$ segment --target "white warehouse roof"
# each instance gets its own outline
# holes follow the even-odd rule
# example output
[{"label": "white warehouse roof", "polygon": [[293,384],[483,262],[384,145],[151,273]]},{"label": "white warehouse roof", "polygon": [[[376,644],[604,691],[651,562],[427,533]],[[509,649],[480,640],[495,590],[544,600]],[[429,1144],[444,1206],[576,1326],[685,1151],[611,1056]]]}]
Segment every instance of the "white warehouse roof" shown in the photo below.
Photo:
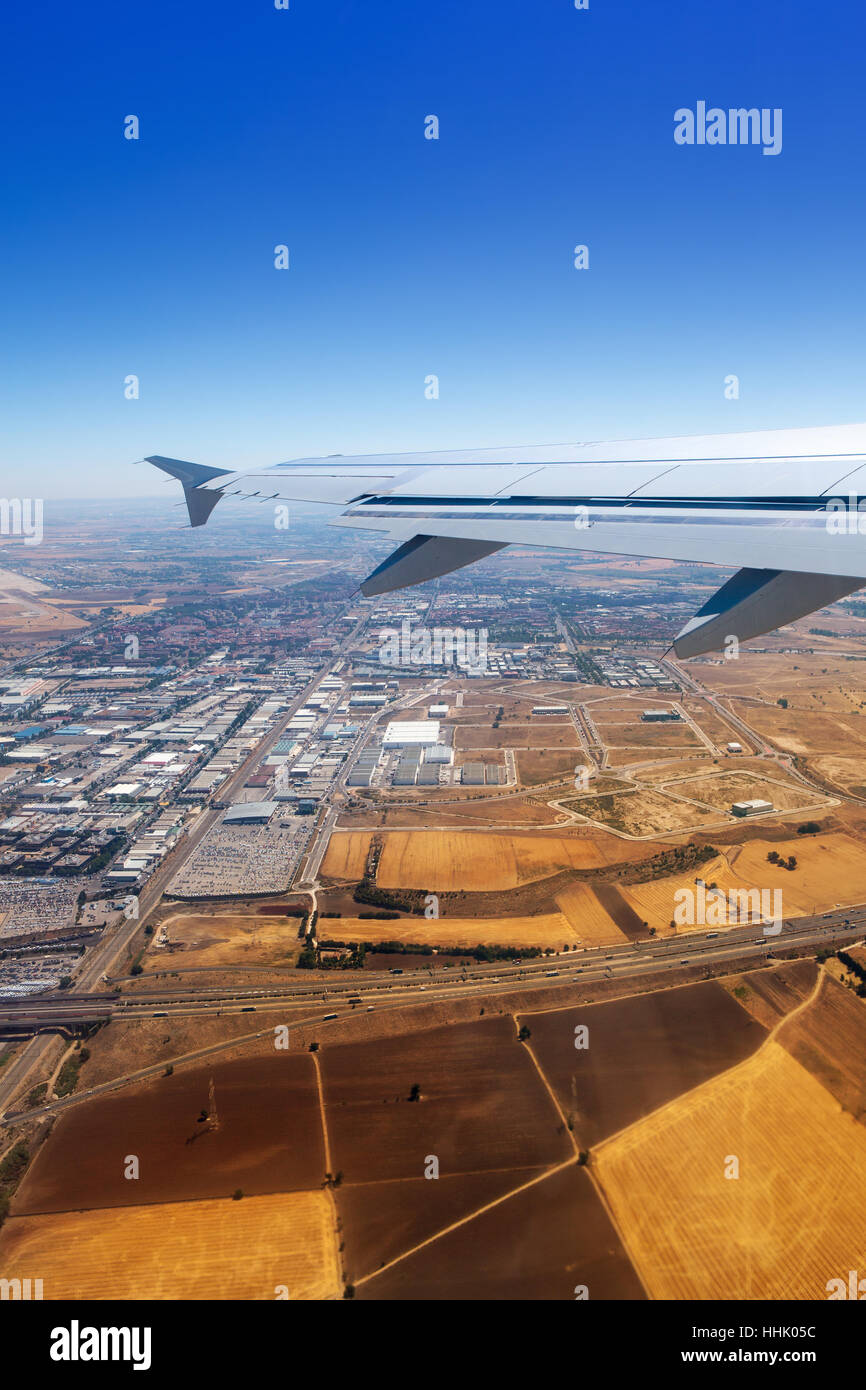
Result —
[{"label": "white warehouse roof", "polygon": [[439,743],[439,721],[426,719],[415,721],[391,721],[387,726],[383,740],[383,748],[405,746],[427,746]]}]

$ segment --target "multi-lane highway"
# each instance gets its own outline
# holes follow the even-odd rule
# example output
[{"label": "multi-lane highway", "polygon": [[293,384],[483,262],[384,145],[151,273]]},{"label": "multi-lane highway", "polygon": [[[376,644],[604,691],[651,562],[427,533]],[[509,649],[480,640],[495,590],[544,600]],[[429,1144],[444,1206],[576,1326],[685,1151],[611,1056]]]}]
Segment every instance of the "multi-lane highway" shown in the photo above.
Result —
[{"label": "multi-lane highway", "polygon": [[246,985],[228,990],[188,987],[137,989],[134,994],[48,994],[33,998],[0,1003],[0,1034],[119,1019],[268,1012],[308,1006],[314,1000],[322,1002],[321,1018],[344,1006],[347,1012],[366,1007],[395,1006],[457,998],[470,993],[485,995],[644,975],[661,975],[696,967],[714,968],[737,960],[754,961],[771,960],[787,948],[835,948],[866,934],[865,905],[783,923],[779,935],[765,935],[753,924],[608,947],[566,952],[553,956],[488,964],[467,963],[462,967],[408,968],[398,972],[358,971],[330,975],[323,972],[305,972],[284,984]]}]

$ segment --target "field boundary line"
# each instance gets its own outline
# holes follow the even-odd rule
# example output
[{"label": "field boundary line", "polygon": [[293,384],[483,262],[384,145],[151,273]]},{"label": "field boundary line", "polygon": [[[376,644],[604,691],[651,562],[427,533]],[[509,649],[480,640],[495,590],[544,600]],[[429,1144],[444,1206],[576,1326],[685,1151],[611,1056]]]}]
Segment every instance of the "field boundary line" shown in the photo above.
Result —
[{"label": "field boundary line", "polygon": [[[523,1044],[547,1093],[562,1123],[563,1128],[570,1142],[576,1157],[579,1157],[580,1149],[573,1132],[569,1126],[567,1118],[552,1087],[528,1041]],[[519,1026],[517,1016],[513,1014],[511,1016],[515,1026],[515,1032],[519,1034]]]},{"label": "field boundary line", "polygon": [[331,1156],[329,1135],[324,1097],[322,1077],[317,1052],[311,1052],[316,1077],[318,1098],[322,1130],[325,1165],[325,1172],[333,1175],[333,1170],[331,1164]]},{"label": "field boundary line", "polygon": [[755,1051],[732,1067],[724,1069],[695,1086],[681,1093],[602,1140],[597,1146],[597,1152],[601,1152],[614,1142],[624,1137],[644,1123],[661,1116],[687,1097],[696,1097],[724,1077],[732,1077],[739,1071],[745,1069],[755,1062],[769,1046],[775,1042],[778,1033],[785,1024],[809,1007],[816,1001],[822,987],[825,972],[819,967],[818,978],[810,994],[775,1024]]},{"label": "field boundary line", "polygon": [[[525,1172],[535,1170],[537,1176],[546,1173],[548,1165],[527,1163],[522,1165],[511,1165],[500,1168],[480,1168],[450,1172],[440,1177],[440,1181],[448,1182],[463,1178],[505,1173]],[[373,1186],[417,1183],[423,1180],[416,1174],[410,1176],[349,1181],[343,1181],[341,1185],[344,1189],[361,1189]]]},{"label": "field boundary line", "polygon": [[365,1284],[437,1240],[480,1216],[557,1173],[571,1166],[576,1166],[575,1157],[570,1157],[563,1162],[547,1169],[535,1177],[493,1200],[438,1231],[392,1259],[378,1269],[358,1279],[355,1284],[355,1288]]},{"label": "field boundary line", "polygon": [[[524,1044],[532,1059],[541,1080],[548,1092],[562,1120],[578,1159],[578,1165],[584,1168],[605,1214],[649,1302],[653,1298],[644,1280],[638,1264],[630,1249],[628,1240],[614,1214],[607,1197],[588,1162],[581,1165],[579,1161],[581,1151],[574,1133],[570,1128],[556,1095],[529,1043]],[[512,1015],[516,1025],[518,1020]]]}]

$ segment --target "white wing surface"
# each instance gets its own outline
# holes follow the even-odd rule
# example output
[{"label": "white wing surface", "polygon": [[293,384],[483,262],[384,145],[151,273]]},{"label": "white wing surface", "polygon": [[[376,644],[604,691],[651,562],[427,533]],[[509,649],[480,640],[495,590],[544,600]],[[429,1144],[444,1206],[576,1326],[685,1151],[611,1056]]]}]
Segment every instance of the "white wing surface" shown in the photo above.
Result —
[{"label": "white wing surface", "polygon": [[255,472],[229,472],[155,455],[147,460],[182,481],[192,526],[203,524],[221,498],[338,503],[345,508],[333,524],[388,533],[397,548],[361,585],[365,595],[386,593],[450,572],[512,543],[633,556],[704,562],[739,569],[674,640],[677,655],[688,656],[720,648],[731,635],[742,641],[768,632],[866,585],[866,424],[817,428],[601,443],[296,460]]}]

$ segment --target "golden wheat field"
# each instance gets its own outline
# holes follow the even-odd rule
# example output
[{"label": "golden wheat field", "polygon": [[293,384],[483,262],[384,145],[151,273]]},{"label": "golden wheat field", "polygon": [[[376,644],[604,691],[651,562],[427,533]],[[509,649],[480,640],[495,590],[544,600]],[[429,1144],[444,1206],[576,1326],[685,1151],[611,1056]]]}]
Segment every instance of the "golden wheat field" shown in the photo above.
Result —
[{"label": "golden wheat field", "polygon": [[482,891],[505,890],[550,876],[562,870],[595,867],[601,863],[601,854],[589,840],[551,835],[488,834],[449,830],[392,832],[386,836],[376,880],[382,888],[416,887],[432,891]]},{"label": "golden wheat field", "polygon": [[[866,897],[866,852],[856,840],[844,833],[836,832],[815,837],[795,836],[785,841],[771,843],[761,840],[751,840],[741,848],[733,863],[734,872],[747,885],[778,887],[782,890],[785,916],[809,915],[829,908],[836,904],[844,905],[862,902]],[[776,850],[781,857],[795,856],[798,866],[792,871],[775,868],[767,862],[767,852]]]},{"label": "golden wheat field", "polygon": [[589,946],[615,944],[622,944],[628,940],[601,903],[590,886],[578,882],[570,885],[556,896],[555,901],[581,943]]},{"label": "golden wheat field", "polygon": [[333,1205],[325,1192],[297,1192],[244,1198],[184,1202],[8,1218],[0,1235],[0,1278],[43,1278],[45,1299],[274,1300],[281,1285],[292,1300],[336,1299],[341,1296]]},{"label": "golden wheat field", "polygon": [[406,943],[436,945],[445,947],[487,945],[556,947],[577,944],[578,934],[564,914],[555,912],[532,916],[496,917],[462,917],[446,915],[430,920],[415,915],[397,920],[384,920],[347,918],[321,923],[320,930],[324,936],[332,935],[336,939],[355,942],[401,941]]},{"label": "golden wheat field", "polygon": [[[866,1267],[866,1130],[838,1105],[826,1089],[776,1042],[769,1041],[747,1061],[668,1104],[606,1142],[595,1151],[595,1170],[631,1256],[652,1297],[660,1299],[702,1299],[807,1300],[827,1298],[827,1281]],[[739,1177],[725,1175],[737,1160]]]},{"label": "golden wheat field", "polygon": [[371,833],[367,831],[335,831],[330,838],[321,868],[321,872],[324,876],[347,881],[358,881],[363,877],[364,869],[371,838]]},{"label": "golden wheat field", "polygon": [[[707,886],[715,884],[724,892],[746,886],[730,868],[724,856],[719,855],[703,865],[681,874],[664,877],[641,884],[621,885],[620,890],[625,899],[641,919],[661,935],[670,934],[670,923],[675,913],[675,893],[682,889],[695,890],[696,879],[701,878]],[[680,931],[688,928],[681,926]]]}]

